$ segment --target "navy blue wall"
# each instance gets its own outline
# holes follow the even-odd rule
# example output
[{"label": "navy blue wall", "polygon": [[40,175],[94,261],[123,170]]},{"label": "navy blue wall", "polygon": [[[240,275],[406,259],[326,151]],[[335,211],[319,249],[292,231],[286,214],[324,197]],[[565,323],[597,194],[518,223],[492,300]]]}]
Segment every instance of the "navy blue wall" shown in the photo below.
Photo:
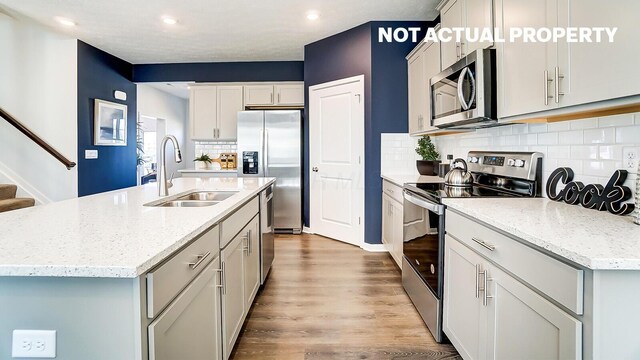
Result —
[{"label": "navy blue wall", "polygon": [[148,64],[134,65],[133,78],[134,82],[155,82],[186,81],[209,82],[240,82],[263,81],[303,81],[304,61],[274,61],[272,62],[231,62],[209,63],[187,63],[165,64]]},{"label": "navy blue wall", "polygon": [[[314,85],[343,78],[364,74],[365,80],[365,242],[373,244],[381,244],[381,203],[382,181],[380,177],[380,134],[385,132],[390,133],[406,133],[408,129],[407,121],[408,117],[407,100],[408,95],[406,55],[417,45],[411,42],[401,43],[378,43],[378,27],[399,27],[420,26],[424,31],[432,24],[423,22],[371,22],[305,46],[305,68],[306,104],[308,104],[308,87]],[[309,226],[309,179],[307,171],[304,180],[305,184],[304,203],[304,217],[305,225]],[[305,164],[309,161],[308,135],[305,135]],[[308,118],[308,105],[305,105],[305,117]],[[308,134],[308,123],[305,122],[305,134]]]},{"label": "navy blue wall", "polygon": [[[78,195],[83,196],[137,185],[136,184],[136,85],[130,81],[132,77],[132,65],[122,60],[83,42],[78,40],[78,90],[78,126],[77,130],[78,142]],[[94,99],[99,99],[128,105],[127,146],[93,146]],[[92,160],[84,160],[84,153],[85,149],[96,149],[99,153],[98,159]],[[114,99],[113,94],[114,90],[120,90],[127,93],[127,101],[123,102]]]},{"label": "navy blue wall", "polygon": [[[365,80],[365,132],[369,132],[367,120],[371,118],[371,25],[367,23],[357,27],[322,40],[306,45],[305,50],[304,80],[305,86],[305,118],[309,120],[309,87],[315,85],[353,76],[364,75]],[[303,218],[305,225],[309,226],[310,213],[309,206],[310,201],[309,182],[309,171],[303,171],[304,180],[303,207]],[[308,170],[309,158],[309,123],[305,120],[304,124],[304,146],[303,167]],[[369,161],[367,157],[365,164]]]}]

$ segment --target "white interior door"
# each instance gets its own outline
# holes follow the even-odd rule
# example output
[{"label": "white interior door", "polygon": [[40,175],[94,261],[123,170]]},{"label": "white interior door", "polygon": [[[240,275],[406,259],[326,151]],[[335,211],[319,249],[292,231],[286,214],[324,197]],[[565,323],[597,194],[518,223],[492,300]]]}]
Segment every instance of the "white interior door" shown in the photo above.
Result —
[{"label": "white interior door", "polygon": [[364,212],[364,75],[345,79],[310,87],[310,135],[310,225],[314,233],[359,246],[363,245]]}]

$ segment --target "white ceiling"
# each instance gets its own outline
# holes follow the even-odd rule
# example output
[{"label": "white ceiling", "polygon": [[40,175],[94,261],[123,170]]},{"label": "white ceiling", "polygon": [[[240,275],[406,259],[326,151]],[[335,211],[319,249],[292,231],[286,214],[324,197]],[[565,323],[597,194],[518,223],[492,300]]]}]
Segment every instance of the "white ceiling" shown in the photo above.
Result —
[{"label": "white ceiling", "polygon": [[160,83],[146,82],[148,83],[143,83],[137,85],[139,86],[149,86],[162,91],[183,99],[189,99],[189,88],[190,82],[172,82],[168,83],[164,82]]},{"label": "white ceiling", "polygon": [[[132,63],[251,61],[303,60],[304,45],[372,20],[433,20],[436,16],[435,7],[440,0],[0,0],[0,6],[34,19],[38,22],[57,29]],[[78,25],[73,28],[65,28],[54,20],[55,16],[73,19]],[[172,27],[166,25],[160,20],[165,14],[178,19],[178,24]],[[311,10],[316,10],[321,17],[314,22],[307,20],[305,15]]]}]

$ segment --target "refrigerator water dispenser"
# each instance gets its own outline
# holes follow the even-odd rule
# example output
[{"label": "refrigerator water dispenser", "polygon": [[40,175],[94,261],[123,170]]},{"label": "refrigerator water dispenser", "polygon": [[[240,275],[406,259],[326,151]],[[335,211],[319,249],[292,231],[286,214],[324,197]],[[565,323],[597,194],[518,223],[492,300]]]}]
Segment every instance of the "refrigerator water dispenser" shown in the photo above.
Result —
[{"label": "refrigerator water dispenser", "polygon": [[242,156],[243,166],[243,174],[258,174],[259,167],[258,160],[258,152],[254,151],[244,151]]}]

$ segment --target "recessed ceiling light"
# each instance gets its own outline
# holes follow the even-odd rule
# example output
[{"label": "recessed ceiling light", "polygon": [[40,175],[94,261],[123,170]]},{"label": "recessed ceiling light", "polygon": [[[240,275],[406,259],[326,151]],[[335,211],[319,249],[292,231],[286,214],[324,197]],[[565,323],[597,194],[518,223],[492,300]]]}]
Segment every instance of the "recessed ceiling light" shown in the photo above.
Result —
[{"label": "recessed ceiling light", "polygon": [[67,18],[61,17],[57,17],[56,20],[59,23],[65,26],[71,27],[76,26],[76,23],[72,20]]},{"label": "recessed ceiling light", "polygon": [[178,21],[174,18],[166,16],[163,16],[162,19],[163,22],[168,25],[176,25]]},{"label": "recessed ceiling light", "polygon": [[315,11],[309,11],[306,16],[308,20],[313,21],[317,20],[319,18],[319,14]]}]

